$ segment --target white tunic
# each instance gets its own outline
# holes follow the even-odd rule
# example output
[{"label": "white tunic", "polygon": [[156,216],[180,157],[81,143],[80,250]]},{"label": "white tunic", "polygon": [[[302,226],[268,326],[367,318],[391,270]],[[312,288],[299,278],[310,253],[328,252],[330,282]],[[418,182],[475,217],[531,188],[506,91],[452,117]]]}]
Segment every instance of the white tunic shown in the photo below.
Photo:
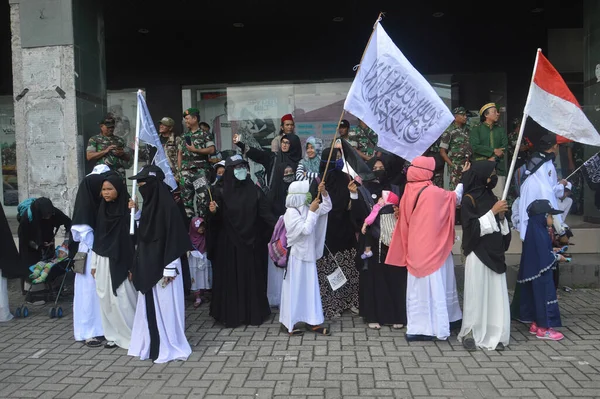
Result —
[{"label": "white tunic", "polygon": [[79,242],[79,252],[84,252],[88,254],[87,257],[84,274],[76,273],[74,287],[73,312],[73,320],[74,336],[76,341],[80,341],[104,335],[102,324],[102,318],[100,308],[100,302],[96,290],[96,282],[91,273],[92,257],[92,249],[94,238],[93,229],[88,225],[72,225],[71,230],[74,241]]},{"label": "white tunic", "polygon": [[288,245],[291,246],[287,271],[282,287],[279,321],[291,332],[297,322],[304,322],[310,325],[321,325],[324,320],[316,263],[318,259],[322,257],[327,225],[327,214],[331,209],[332,205],[330,197],[324,197],[317,212],[310,212],[307,206],[287,210],[284,218],[287,234]]},{"label": "white tunic", "polygon": [[105,338],[109,341],[113,341],[120,347],[124,349],[129,349],[132,334],[132,330],[136,307],[137,297],[137,293],[131,281],[127,279],[116,289],[117,296],[114,295],[112,288],[109,258],[98,255],[92,251],[92,268],[96,269],[96,289],[100,302],[103,329]]},{"label": "white tunic", "polygon": [[[181,272],[181,260],[177,259],[166,267],[169,268],[176,268],[178,272],[177,278],[163,288],[162,280],[152,288],[153,292],[157,326],[160,339],[159,354],[154,363],[163,363],[175,360],[187,360],[192,350],[185,335],[185,302],[183,290],[183,280]],[[140,293],[138,297],[136,313],[132,333],[133,338],[127,355],[138,357],[142,360],[148,359],[150,355],[150,335],[147,316],[145,295]]]},{"label": "white tunic", "polygon": [[[510,337],[510,306],[507,288],[506,273],[498,274],[482,263],[475,253],[471,252],[466,258],[465,267],[465,281],[463,307],[463,316],[462,327],[458,337],[459,343],[471,330],[477,347],[489,350],[495,350],[498,344],[508,345]],[[481,237],[500,231],[504,236],[511,233],[506,219],[499,226],[491,210],[479,218]]]},{"label": "white tunic", "polygon": [[450,335],[449,323],[460,320],[462,316],[458,298],[452,253],[450,253],[443,265],[435,272],[425,277],[418,278],[409,273],[407,279],[407,335],[421,335],[434,336],[441,340],[447,339]]},{"label": "white tunic", "polygon": [[[549,201],[554,209],[559,209],[558,202],[558,198],[564,197],[564,186],[558,182],[557,174],[554,165],[551,161],[547,161],[534,173],[528,176],[523,183],[520,189],[520,196],[518,200],[518,218],[513,218],[513,223],[519,232],[521,240],[525,239],[528,221],[527,207],[535,200],[545,199]],[[560,233],[562,229],[564,220],[562,215],[554,215],[555,222],[555,226]],[[568,183],[566,188],[571,189],[572,185]]]}]

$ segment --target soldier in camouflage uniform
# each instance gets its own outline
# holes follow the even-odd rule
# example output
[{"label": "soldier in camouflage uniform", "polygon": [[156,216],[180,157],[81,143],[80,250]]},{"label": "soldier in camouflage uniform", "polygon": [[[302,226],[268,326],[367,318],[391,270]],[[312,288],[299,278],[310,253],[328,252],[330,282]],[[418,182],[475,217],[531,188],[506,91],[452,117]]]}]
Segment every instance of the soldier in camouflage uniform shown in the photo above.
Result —
[{"label": "soldier in camouflage uniform", "polygon": [[[187,217],[191,219],[195,215],[205,218],[207,215],[210,199],[210,195],[208,191],[208,186],[211,180],[211,165],[208,158],[216,152],[213,134],[209,132],[202,131],[199,126],[199,110],[195,108],[190,108],[183,113],[188,131],[184,136],[181,142],[178,153],[179,178],[182,191],[181,195],[185,209]],[[194,189],[194,182],[201,178],[205,178],[206,185]],[[196,212],[194,212],[194,198],[196,198]]]},{"label": "soldier in camouflage uniform", "polygon": [[470,130],[467,124],[467,110],[463,107],[458,107],[453,110],[455,121],[445,130],[440,139],[440,154],[448,166],[449,174],[449,189],[454,190],[461,180],[462,174],[462,169],[466,161],[470,159],[472,152],[470,144]]},{"label": "soldier in camouflage uniform", "polygon": [[367,161],[373,157],[378,140],[377,134],[362,121],[359,118],[359,125],[349,131],[347,141],[353,143],[358,153],[363,160]]},{"label": "soldier in camouflage uniform", "polygon": [[125,180],[126,175],[126,170],[132,166],[133,162],[133,158],[131,149],[125,145],[125,141],[120,137],[114,135],[115,121],[112,117],[107,116],[100,124],[101,133],[90,138],[86,150],[86,157],[88,161],[94,162],[94,166],[103,164],[107,165],[110,169],[116,172]]},{"label": "soldier in camouflage uniform", "polygon": [[163,146],[163,148],[167,157],[173,174],[178,182],[178,153],[182,140],[181,136],[176,136],[173,130],[174,124],[174,119],[167,117],[165,117],[160,120],[159,128],[160,140]]}]

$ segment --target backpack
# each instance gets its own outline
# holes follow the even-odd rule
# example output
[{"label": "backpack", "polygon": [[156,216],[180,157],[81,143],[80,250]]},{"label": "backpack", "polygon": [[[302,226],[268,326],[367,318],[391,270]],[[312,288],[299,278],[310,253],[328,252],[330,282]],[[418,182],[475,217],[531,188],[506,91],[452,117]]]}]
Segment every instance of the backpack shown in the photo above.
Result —
[{"label": "backpack", "polygon": [[33,217],[31,209],[31,206],[36,199],[37,198],[29,198],[25,200],[18,204],[17,209],[17,221],[20,222],[22,217],[27,213],[27,216],[30,222],[32,221]]},{"label": "backpack", "polygon": [[276,267],[285,268],[287,267],[288,259],[288,254],[290,249],[287,245],[287,241],[286,232],[284,221],[284,215],[281,215],[278,220],[274,228],[273,234],[269,242],[268,247],[269,256],[274,263]]},{"label": "backpack", "polygon": [[[281,215],[276,224],[271,238],[268,244],[268,248],[269,256],[274,263],[276,267],[283,268],[287,268],[290,248],[287,244],[287,233],[284,221],[284,215]],[[297,209],[296,209],[299,213],[301,212]]]},{"label": "backpack", "polygon": [[520,188],[523,183],[528,175],[525,173],[527,169],[525,164],[522,165],[522,166],[517,169],[514,173],[513,177],[513,181],[516,194],[516,196],[520,196]]}]

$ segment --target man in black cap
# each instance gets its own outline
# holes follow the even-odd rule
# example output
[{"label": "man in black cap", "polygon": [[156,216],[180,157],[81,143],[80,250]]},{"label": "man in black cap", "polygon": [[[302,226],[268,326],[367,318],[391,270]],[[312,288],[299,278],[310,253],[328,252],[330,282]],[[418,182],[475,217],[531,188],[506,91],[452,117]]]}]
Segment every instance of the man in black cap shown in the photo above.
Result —
[{"label": "man in black cap", "polygon": [[[513,223],[515,227],[520,233],[521,240],[525,239],[529,217],[527,210],[530,204],[535,201],[544,199],[549,201],[554,209],[560,209],[558,206],[558,199],[563,197],[565,188],[571,190],[572,184],[563,179],[559,181],[553,161],[558,151],[558,145],[556,141],[556,136],[552,134],[546,134],[540,140],[538,146],[538,151],[534,153],[525,165],[526,168],[522,175],[522,181],[520,189],[520,197],[513,205]],[[568,227],[564,222],[561,215],[554,215],[554,226],[559,235],[569,234]]]},{"label": "man in black cap", "polygon": [[123,178],[125,178],[125,171],[133,165],[133,157],[130,148],[125,146],[125,141],[120,137],[114,135],[115,121],[111,115],[107,115],[99,124],[100,125],[101,133],[90,138],[86,150],[86,156],[87,160],[93,162],[94,166],[102,164],[106,165],[112,170],[116,172]]}]

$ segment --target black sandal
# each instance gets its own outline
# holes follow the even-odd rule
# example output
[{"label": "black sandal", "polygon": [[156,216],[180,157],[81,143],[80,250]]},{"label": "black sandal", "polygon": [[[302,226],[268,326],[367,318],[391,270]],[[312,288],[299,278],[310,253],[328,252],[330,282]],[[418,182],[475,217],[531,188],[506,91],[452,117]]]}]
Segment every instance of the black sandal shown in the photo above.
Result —
[{"label": "black sandal", "polygon": [[326,327],[320,326],[313,326],[306,324],[306,330],[312,332],[326,336],[330,336],[331,334],[330,330]]},{"label": "black sandal", "polygon": [[289,335],[290,336],[301,336],[305,333],[302,330],[294,328],[290,333],[284,325],[281,325],[281,329],[280,327],[281,332],[283,332]]},{"label": "black sandal", "polygon": [[96,338],[91,338],[86,340],[85,341],[85,345],[91,348],[97,348],[101,346],[102,346],[102,341]]}]

